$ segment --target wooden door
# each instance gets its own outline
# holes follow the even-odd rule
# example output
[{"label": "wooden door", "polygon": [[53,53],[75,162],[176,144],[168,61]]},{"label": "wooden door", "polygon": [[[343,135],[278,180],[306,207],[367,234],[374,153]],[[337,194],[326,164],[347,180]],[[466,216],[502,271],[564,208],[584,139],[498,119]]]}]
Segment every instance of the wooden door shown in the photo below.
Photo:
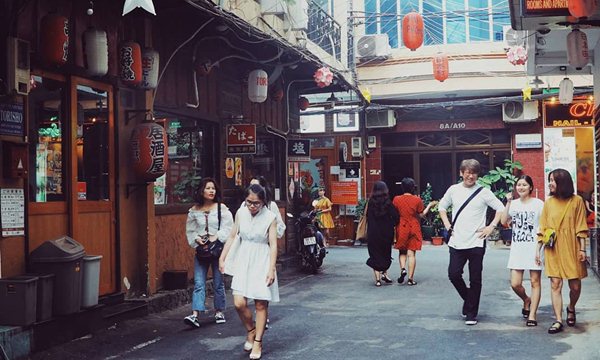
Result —
[{"label": "wooden door", "polygon": [[28,132],[29,136],[28,215],[28,245],[31,252],[45,241],[68,235],[83,245],[87,255],[102,255],[100,277],[100,295],[116,292],[115,234],[114,127],[113,95],[112,86],[76,77],[68,78],[59,75],[35,71],[33,77],[35,84],[27,101]]},{"label": "wooden door", "polygon": [[72,237],[83,245],[88,255],[102,255],[100,275],[100,295],[116,291],[115,199],[115,191],[114,114],[113,91],[111,86],[81,78],[73,77],[71,84],[71,120],[70,173],[70,181],[73,185],[70,194],[70,230]]}]

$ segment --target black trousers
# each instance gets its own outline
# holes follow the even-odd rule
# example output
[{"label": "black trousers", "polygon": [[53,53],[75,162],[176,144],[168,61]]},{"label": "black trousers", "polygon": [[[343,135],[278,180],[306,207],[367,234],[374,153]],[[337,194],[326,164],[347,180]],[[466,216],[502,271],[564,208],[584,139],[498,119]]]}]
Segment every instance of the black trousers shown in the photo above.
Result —
[{"label": "black trousers", "polygon": [[[450,259],[448,269],[448,275],[449,279],[461,297],[464,301],[463,310],[463,314],[467,315],[467,318],[476,318],[478,313],[482,283],[483,259],[485,252],[485,247],[479,247],[467,249],[456,249],[449,247]],[[470,286],[468,288],[463,278],[463,272],[464,266],[468,262]]]}]

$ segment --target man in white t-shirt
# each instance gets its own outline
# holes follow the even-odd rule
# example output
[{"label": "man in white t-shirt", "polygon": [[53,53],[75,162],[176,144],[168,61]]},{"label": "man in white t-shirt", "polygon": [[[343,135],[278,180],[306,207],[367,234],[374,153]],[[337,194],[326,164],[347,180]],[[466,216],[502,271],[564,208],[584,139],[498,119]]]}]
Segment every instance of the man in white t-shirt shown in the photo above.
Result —
[{"label": "man in white t-shirt", "polygon": [[[466,317],[465,325],[476,325],[482,284],[483,259],[485,252],[485,239],[490,235],[500,219],[504,206],[489,189],[483,188],[464,208],[453,226],[447,215],[448,209],[451,205],[453,218],[467,200],[481,185],[476,183],[481,170],[480,163],[474,159],[466,159],[460,163],[460,174],[464,180],[460,183],[453,185],[446,191],[438,206],[440,216],[447,231],[452,227],[451,237],[448,244],[449,248],[450,258],[448,269],[448,275],[450,280],[463,300],[462,316]],[[496,210],[495,219],[487,226],[485,225],[486,219],[486,213],[488,206]],[[464,267],[469,261],[469,275],[470,285],[468,288],[462,276]]]}]

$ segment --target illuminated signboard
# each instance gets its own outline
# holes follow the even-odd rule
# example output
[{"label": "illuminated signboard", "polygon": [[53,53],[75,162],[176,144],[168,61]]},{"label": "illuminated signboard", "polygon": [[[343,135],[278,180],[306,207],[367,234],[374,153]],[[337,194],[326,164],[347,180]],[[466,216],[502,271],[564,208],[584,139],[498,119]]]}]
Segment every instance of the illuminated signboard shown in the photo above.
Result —
[{"label": "illuminated signboard", "polygon": [[568,9],[568,0],[526,0],[522,2],[523,9],[523,17],[532,16],[570,16]]},{"label": "illuminated signboard", "polygon": [[586,101],[577,101],[567,105],[563,105],[558,103],[544,103],[544,109],[545,127],[570,127],[593,126],[594,103]]}]

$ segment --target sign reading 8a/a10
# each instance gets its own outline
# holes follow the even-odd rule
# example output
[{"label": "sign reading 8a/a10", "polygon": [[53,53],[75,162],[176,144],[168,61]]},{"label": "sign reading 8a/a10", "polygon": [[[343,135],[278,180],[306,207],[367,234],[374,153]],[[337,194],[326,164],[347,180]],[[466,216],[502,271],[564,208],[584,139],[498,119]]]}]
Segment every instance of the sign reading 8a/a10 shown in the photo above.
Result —
[{"label": "sign reading 8a/a10", "polygon": [[226,150],[228,155],[256,154],[256,145],[257,141],[256,136],[256,124],[232,124],[226,126]]}]

